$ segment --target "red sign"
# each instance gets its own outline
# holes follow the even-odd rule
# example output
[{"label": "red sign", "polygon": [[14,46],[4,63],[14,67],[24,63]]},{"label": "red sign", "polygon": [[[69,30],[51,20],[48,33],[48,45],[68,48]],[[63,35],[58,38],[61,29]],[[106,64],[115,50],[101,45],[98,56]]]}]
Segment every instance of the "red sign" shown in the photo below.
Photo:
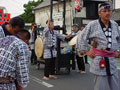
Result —
[{"label": "red sign", "polygon": [[7,22],[8,24],[10,20],[10,14],[8,13],[0,13],[0,25],[1,25]]}]

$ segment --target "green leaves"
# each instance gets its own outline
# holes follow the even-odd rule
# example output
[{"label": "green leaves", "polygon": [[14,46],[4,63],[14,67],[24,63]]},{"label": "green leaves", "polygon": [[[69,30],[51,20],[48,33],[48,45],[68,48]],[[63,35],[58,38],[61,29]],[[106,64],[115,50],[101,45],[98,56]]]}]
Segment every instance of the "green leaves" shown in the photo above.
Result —
[{"label": "green leaves", "polygon": [[33,12],[33,8],[40,4],[42,1],[43,3],[43,0],[33,1],[35,0],[31,1],[29,1],[26,5],[25,3],[23,7],[25,8],[24,11],[24,12],[21,16],[24,20],[26,23],[31,23],[35,21],[34,13]]}]

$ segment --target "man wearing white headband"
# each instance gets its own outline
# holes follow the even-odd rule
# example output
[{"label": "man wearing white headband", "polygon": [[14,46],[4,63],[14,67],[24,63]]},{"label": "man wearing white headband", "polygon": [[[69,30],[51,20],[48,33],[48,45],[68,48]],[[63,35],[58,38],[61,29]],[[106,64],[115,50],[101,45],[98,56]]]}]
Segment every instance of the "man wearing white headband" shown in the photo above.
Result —
[{"label": "man wearing white headband", "polygon": [[[112,53],[111,56],[107,56],[105,53],[104,56],[100,55],[96,55],[93,50],[99,50],[99,52],[105,51],[109,52],[117,51],[120,47],[120,32],[118,28],[118,24],[115,21],[111,20],[110,20],[112,13],[112,9],[111,5],[104,3],[102,3],[99,7],[98,14],[100,18],[89,23],[85,28],[82,33],[78,36],[77,43],[77,47],[78,51],[82,54],[87,54],[92,60],[90,64],[90,72],[94,74],[95,76],[94,81],[95,87],[94,85],[94,90],[120,90],[119,83],[118,72],[116,64],[115,56],[119,56],[115,53],[117,52],[114,53],[114,57]],[[93,43],[95,39],[96,43],[96,48],[92,50],[89,51],[88,46],[88,42],[86,41],[90,39]],[[93,45],[92,43],[91,45]]]}]

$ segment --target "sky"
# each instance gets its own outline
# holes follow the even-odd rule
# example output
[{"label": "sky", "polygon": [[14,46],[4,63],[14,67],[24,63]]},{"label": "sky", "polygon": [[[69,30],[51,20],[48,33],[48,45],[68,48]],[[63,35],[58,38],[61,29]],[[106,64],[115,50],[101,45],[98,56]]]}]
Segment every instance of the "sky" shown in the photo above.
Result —
[{"label": "sky", "polygon": [[[11,17],[17,16],[23,13],[24,11],[23,5],[29,1],[34,1],[32,0],[0,0],[0,6],[4,6],[6,9],[8,14],[9,12],[11,15]],[[115,3],[115,5],[116,3],[115,8],[120,8],[120,0],[114,0],[116,1]],[[36,1],[38,0],[34,0]]]},{"label": "sky", "polygon": [[[6,12],[11,14],[11,17],[17,16],[23,13],[24,13],[24,9],[23,5],[27,3],[29,2],[27,1],[34,1],[32,0],[0,0],[0,6],[4,6],[6,8]],[[36,1],[38,0],[33,0]]]}]

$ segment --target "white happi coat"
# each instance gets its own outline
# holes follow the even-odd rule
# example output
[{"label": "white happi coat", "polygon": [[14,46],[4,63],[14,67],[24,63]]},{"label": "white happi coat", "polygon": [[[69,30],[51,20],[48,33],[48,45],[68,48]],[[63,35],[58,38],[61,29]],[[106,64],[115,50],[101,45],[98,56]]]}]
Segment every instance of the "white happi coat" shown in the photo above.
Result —
[{"label": "white happi coat", "polygon": [[[30,52],[28,48],[28,45],[26,43],[14,36],[5,36],[7,37],[0,38],[0,43],[1,41],[0,46],[0,77],[4,78],[8,76],[10,76],[15,79],[16,79],[19,85],[23,87],[26,87],[29,82],[29,73],[28,66],[30,58]],[[1,84],[0,82],[0,90],[16,90],[16,88],[15,83]]]},{"label": "white happi coat", "polygon": [[[54,34],[52,35],[50,32],[48,27],[47,26],[44,30],[44,36],[45,38],[43,42],[44,44],[44,54],[43,55],[44,59],[47,59],[52,58],[51,55],[50,49],[54,44],[54,48],[52,50],[53,57],[56,57],[57,53],[56,49],[57,45],[56,47],[57,42],[57,38],[62,39],[60,40],[64,40],[65,39],[65,35],[61,34],[60,35],[57,31],[53,30]],[[54,42],[53,40],[54,38]]]},{"label": "white happi coat", "polygon": [[[29,84],[29,76],[28,73],[29,75],[28,71],[29,73],[28,66],[28,62],[30,59],[31,54],[28,48],[28,45],[26,43],[14,36],[5,36],[5,33],[1,25],[0,27],[0,43],[1,41],[0,46],[0,77],[6,77],[8,75],[12,76],[15,79],[17,79],[19,85],[23,86],[21,87],[26,87],[27,85],[28,82]],[[12,83],[8,84],[0,84],[0,90],[16,90],[16,88],[15,83]],[[19,59],[18,57],[18,61],[15,57],[14,59],[16,53],[17,51],[19,55],[20,53]],[[4,63],[5,62],[7,63]]]},{"label": "white happi coat", "polygon": [[5,34],[2,27],[0,25],[0,38],[6,37],[5,36]]},{"label": "white happi coat", "polygon": [[[99,22],[99,20],[95,20],[95,21],[90,22],[85,28],[79,35],[77,41],[77,48],[79,52],[89,51],[88,50],[88,44],[87,40],[91,39],[89,40],[93,41],[94,39],[97,40],[97,48],[100,49],[102,48],[105,49],[107,48],[108,41],[105,35]],[[111,51],[115,51],[120,48],[120,32],[118,28],[118,24],[115,22],[111,20],[110,19],[111,24],[112,34],[112,44]],[[90,66],[90,72],[91,72],[97,75],[106,75],[106,68],[102,68],[102,70],[99,66],[99,61],[102,59],[101,56],[97,56],[91,61]],[[110,67],[111,74],[115,73],[117,70],[116,61],[114,57],[109,57]]]},{"label": "white happi coat", "polygon": [[34,45],[34,37],[35,39],[34,35],[34,31],[33,33],[31,29],[29,29],[29,32],[31,36],[29,41],[29,45],[31,49],[32,50],[33,50],[35,46]]}]

